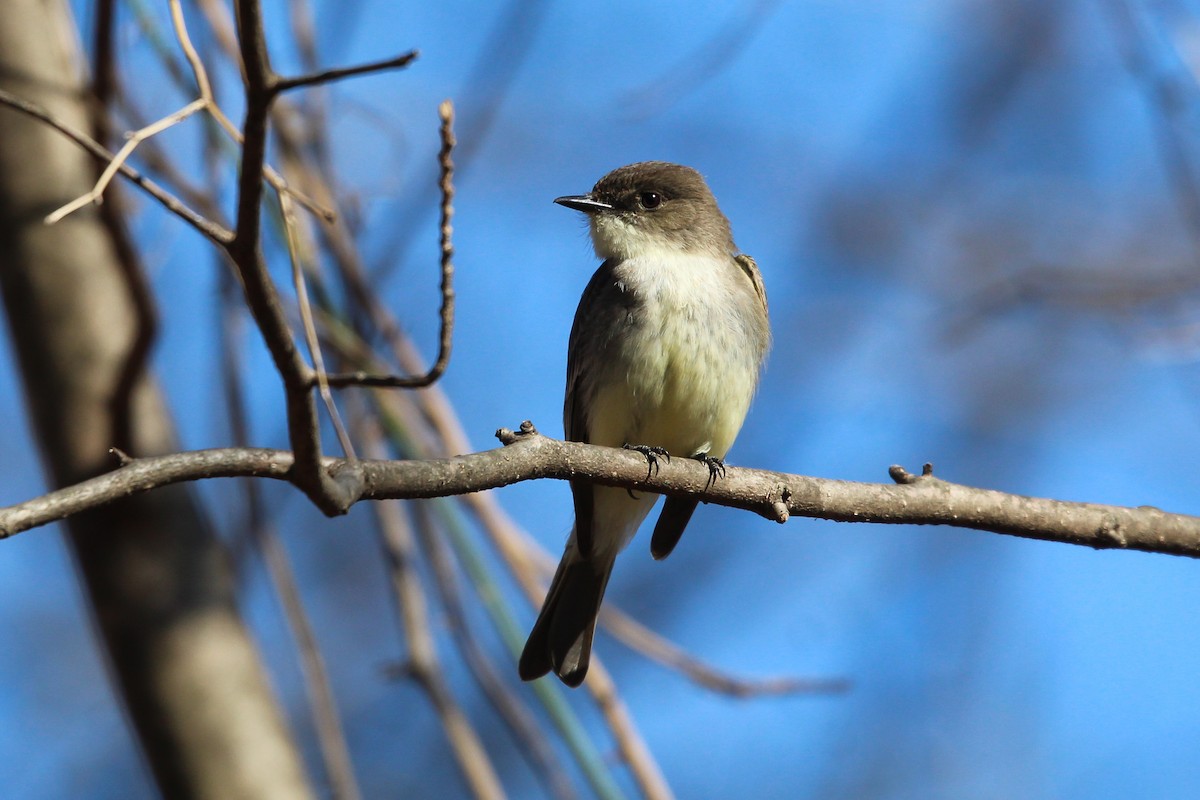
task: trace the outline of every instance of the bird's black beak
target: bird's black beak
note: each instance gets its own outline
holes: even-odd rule
[[[594,213],[599,211],[613,209],[612,205],[595,199],[590,195],[584,195],[580,196],[565,196],[554,199],[554,202],[571,209],[586,213]]]

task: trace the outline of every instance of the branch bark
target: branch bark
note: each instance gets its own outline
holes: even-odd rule
[[[660,460],[659,469],[650,473],[640,453],[541,437],[527,422],[519,433],[503,429],[496,433],[506,447],[443,459],[349,462],[343,459],[323,458],[322,467],[335,477],[342,468],[361,469],[364,483],[363,499],[416,499],[468,494],[535,479],[586,479],[600,484],[676,496],[697,496],[710,503],[743,509],[782,523],[794,516],[889,524],[946,525],[1104,549],[1124,549],[1200,558],[1200,517],[1170,513],[1148,506],[1134,508],[1029,497],[950,483],[934,476],[930,470],[915,476],[896,466],[889,470],[896,484],[843,481],[732,466],[713,484],[706,466],[688,459]],[[131,460],[118,470],[26,502],[0,509],[0,539],[141,492],[185,481],[222,477],[259,477],[291,481],[294,459],[289,451],[247,448],[223,448]]]

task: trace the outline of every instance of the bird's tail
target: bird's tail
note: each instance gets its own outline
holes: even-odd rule
[[[587,560],[580,556],[572,538],[549,588],[546,598],[519,660],[519,675],[524,681],[532,680],[553,671],[567,686],[578,687],[583,681],[587,672],[594,633],[601,603],[615,560],[615,555],[597,554]]]

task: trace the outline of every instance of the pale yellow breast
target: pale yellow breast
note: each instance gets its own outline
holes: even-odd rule
[[[758,301],[751,286],[730,260],[658,255],[623,263],[626,283],[635,288],[644,305],[637,325],[632,324],[605,370],[605,380],[599,382],[589,417],[590,441],[615,447],[627,443],[665,447],[672,455],[688,456],[703,452],[721,458],[727,453],[743,422],[754,391],[762,353],[755,348],[748,314],[755,314]]]

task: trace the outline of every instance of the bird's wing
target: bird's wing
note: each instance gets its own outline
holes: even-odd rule
[[[564,432],[567,440],[587,443],[591,441],[587,411],[594,397],[596,382],[600,376],[595,374],[597,367],[603,363],[603,351],[616,323],[606,317],[623,313],[625,303],[613,272],[614,265],[611,260],[603,263],[589,281],[578,306],[569,340],[566,389],[564,405]],[[571,481],[576,521],[576,544],[582,556],[588,557],[592,551],[594,495],[591,484],[581,481]]]
[[[751,256],[744,254],[739,254],[734,257],[738,265],[745,274],[750,280],[764,311],[767,311],[767,300],[764,283],[759,269],[755,261]]]

